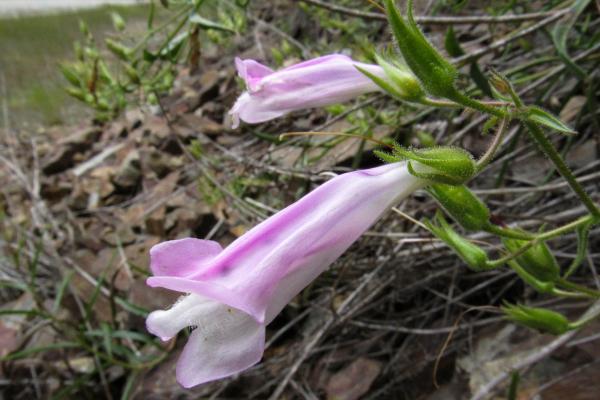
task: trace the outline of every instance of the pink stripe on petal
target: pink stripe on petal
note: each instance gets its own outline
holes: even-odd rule
[[[150,268],[155,276],[186,276],[199,270],[202,266],[207,264],[223,250],[219,242],[190,238],[163,242],[152,247],[150,251]]]

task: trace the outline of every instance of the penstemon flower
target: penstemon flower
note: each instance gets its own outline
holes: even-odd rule
[[[147,330],[167,341],[185,327],[195,327],[178,361],[177,368],[177,379],[184,387],[190,387],[237,373],[257,363],[262,357],[265,340],[265,328],[284,307],[294,297],[332,263],[390,207],[428,182],[409,174],[405,161],[371,169],[356,171],[340,175],[325,183],[298,201],[264,221],[223,249],[217,242],[190,238],[164,242],[153,247],[150,253],[153,276],[146,281],[150,287],[162,287],[187,294],[167,310],[153,311],[147,318]]]
[[[386,74],[381,66],[356,62],[349,57],[339,54],[333,54],[299,63],[275,72],[269,68],[253,60],[235,60],[239,76],[246,82],[247,90],[237,100],[230,112],[232,116],[234,129],[238,126],[240,119],[248,123],[258,123],[277,118],[294,110],[326,106],[347,101],[365,93],[379,91],[380,87],[357,68],[382,79],[386,79]]]

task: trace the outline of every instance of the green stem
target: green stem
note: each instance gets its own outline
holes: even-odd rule
[[[425,97],[420,100],[419,103],[425,105],[434,107],[445,108],[458,108],[464,105],[463,104],[455,101]],[[479,103],[485,106],[496,107],[504,106],[508,106],[512,104],[505,101],[481,101]]]
[[[571,329],[578,329],[597,318],[600,314],[600,310],[598,310],[590,315],[586,317],[586,316],[582,317],[580,320],[573,322],[572,321],[569,325]]]
[[[581,186],[567,165],[562,157],[554,147],[538,125],[529,121],[525,121],[524,124],[528,129],[531,136],[537,144],[544,154],[548,156],[559,172],[568,183],[571,188],[578,196],[594,218],[594,220],[600,220],[600,211],[596,205]]]
[[[482,171],[493,159],[497,151],[500,146],[505,135],[507,131],[507,128],[510,120],[507,116],[501,120],[501,121],[495,136],[490,146],[487,150],[485,154],[477,161],[476,167],[478,172]]]
[[[183,15],[188,12],[192,9],[192,5],[185,6],[175,14],[170,17],[163,23],[159,26],[148,31],[140,41],[133,49],[132,53],[134,53],[141,49],[142,45],[143,47],[153,35],[158,32],[165,28]]]
[[[499,259],[487,262],[491,269],[501,265],[502,265],[515,258],[523,254],[533,246],[546,240],[548,240],[574,230],[579,226],[594,220],[594,216],[588,215],[563,226],[539,235],[533,240],[524,245],[515,252]]]
[[[471,98],[465,95],[458,91],[456,91],[450,100],[452,100],[466,107],[471,108],[484,113],[488,114],[493,115],[499,118],[504,118],[508,116],[508,112],[503,109],[496,106],[484,103]]]
[[[560,277],[557,281],[558,284],[568,289],[569,289],[583,293],[593,297],[598,298],[600,297],[600,291],[598,291],[588,288],[584,286],[573,283],[565,279],[561,278]]]
[[[553,288],[550,292],[551,294],[555,296],[568,298],[577,299],[585,299],[590,297],[590,296],[584,293],[578,292],[570,292],[559,289]],[[592,296],[591,297],[595,298],[598,296]]]
[[[495,234],[499,236],[515,239],[524,240],[533,240],[537,237],[529,233],[508,228],[499,227],[499,226],[490,223],[482,229],[487,232]]]

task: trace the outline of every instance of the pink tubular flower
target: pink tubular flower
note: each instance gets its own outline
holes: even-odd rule
[[[426,182],[409,174],[405,161],[366,170],[360,170],[340,175],[320,186],[298,201],[264,221],[223,249],[214,241],[189,238],[164,242],[153,247],[150,252],[153,277],[148,278],[147,284],[152,287],[161,287],[187,294],[167,310],[154,311],[147,317],[147,329],[165,341],[173,337],[183,328],[195,327],[178,361],[177,368],[177,379],[184,387],[190,387],[237,373],[257,363],[262,357],[265,340],[265,328],[291,299],[327,268],[366,230],[389,208],[419,188],[424,186]]]
[[[248,123],[258,123],[274,119],[294,110],[324,106],[344,102],[365,93],[381,90],[373,81],[358,70],[356,66],[382,78],[386,77],[385,72],[380,66],[355,62],[349,57],[338,54],[333,54],[302,62],[275,72],[269,68],[253,60],[235,60],[239,76],[246,82],[247,90],[237,100],[230,112],[233,118],[233,127],[237,128],[240,119]]]

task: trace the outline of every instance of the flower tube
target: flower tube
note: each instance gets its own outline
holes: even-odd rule
[[[177,380],[186,388],[232,375],[250,367],[262,358],[265,340],[265,328],[283,308],[286,304],[331,264],[390,207],[428,183],[409,174],[405,161],[375,168],[342,174],[323,184],[296,202],[267,219],[223,249],[217,242],[190,238],[163,242],[153,247],[150,252],[153,277],[148,278],[147,284],[152,287],[161,287],[187,294],[167,310],[154,311],[147,317],[147,330],[164,340],[168,340],[187,327],[195,327],[178,361],[177,368]]]
[[[259,123],[273,119],[295,110],[307,108],[321,107],[347,101],[362,94],[380,90],[379,86],[357,69],[358,66],[363,70],[382,79],[386,79],[386,74],[381,66],[355,62],[349,57],[339,54],[333,54],[299,63],[275,72],[269,68],[253,60],[243,60],[236,58],[235,62],[239,76],[246,82],[247,90],[238,99],[230,111],[233,119],[233,127],[237,128],[240,119],[248,123]]]

